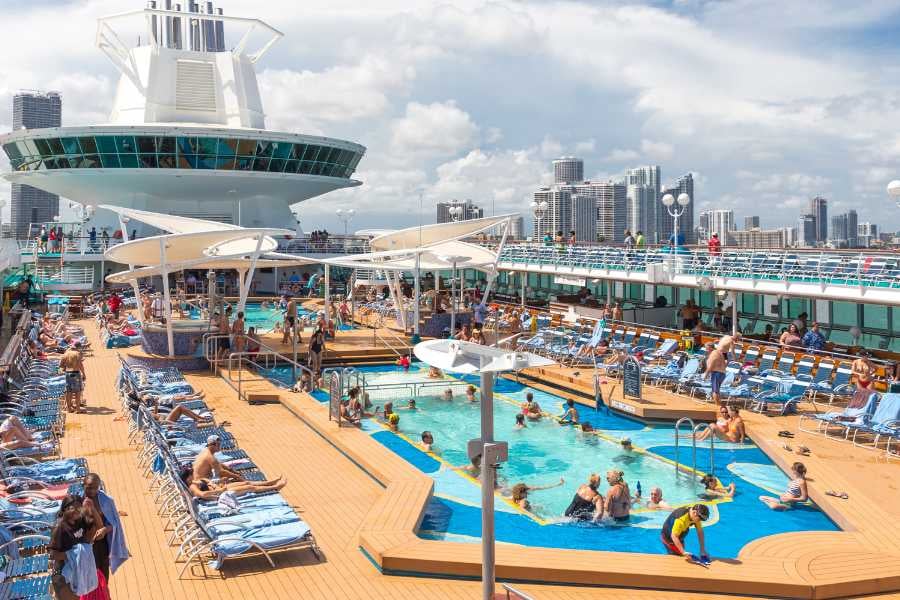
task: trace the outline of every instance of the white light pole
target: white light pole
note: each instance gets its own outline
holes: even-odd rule
[[[465,209],[462,205],[458,204],[449,207],[448,211],[450,215],[453,222],[457,222],[461,220]]]
[[[0,199],[0,234],[2,234],[2,212],[5,207],[7,203],[5,199]]]
[[[892,180],[887,186],[887,191],[890,197],[894,199],[899,208],[900,206],[900,180]]]
[[[530,207],[537,224],[537,228],[536,242],[540,242],[540,238],[542,238],[541,224],[541,220],[548,208],[548,203],[545,201],[537,202],[532,200]]]
[[[678,246],[678,220],[684,213],[691,199],[689,195],[685,193],[680,193],[677,199],[671,194],[665,194],[661,201],[666,208],[668,213],[674,220],[673,233],[674,242],[669,250],[676,254]]]
[[[339,220],[343,222],[344,228],[344,233],[346,237],[348,230],[348,226],[350,222],[353,218],[355,214],[355,209],[349,209],[345,210],[343,209],[337,209],[336,214]]]
[[[236,189],[232,189],[227,192],[231,199],[234,204],[236,204],[237,214],[237,225],[242,227],[241,203],[240,199],[236,197],[238,192]]]
[[[500,349],[467,342],[452,340],[431,340],[417,344],[414,348],[415,355],[425,364],[439,368],[444,371],[473,375],[479,373],[481,382],[481,437],[469,441],[467,445],[467,456],[474,461],[480,459],[482,543],[482,600],[493,600],[495,592],[495,535],[494,512],[495,493],[494,484],[497,468],[508,459],[508,443],[494,440],[493,387],[495,373],[556,364],[548,359],[527,353],[508,352]]]

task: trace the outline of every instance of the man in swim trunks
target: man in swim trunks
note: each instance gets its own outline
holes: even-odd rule
[[[664,523],[661,534],[661,540],[670,555],[682,556],[686,555],[684,541],[691,527],[695,526],[700,547],[700,558],[708,560],[702,523],[709,518],[709,508],[703,504],[696,504],[690,507],[680,507],[671,512]]]
[[[225,482],[234,481],[244,481],[244,477],[221,464],[214,454],[221,450],[221,441],[218,435],[210,435],[207,439],[207,443],[206,448],[199,453],[194,460],[192,465],[193,475],[196,479],[220,479]]]
[[[720,405],[720,388],[725,378],[727,362],[723,351],[717,347],[709,351],[706,360],[706,369],[703,375],[708,375],[710,379],[712,396],[717,407]]]

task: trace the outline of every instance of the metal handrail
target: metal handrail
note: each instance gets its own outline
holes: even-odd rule
[[[709,452],[709,474],[714,474],[715,469],[714,456],[715,433],[711,431],[708,438],[710,447]],[[711,425],[707,423],[699,423],[694,427],[692,431],[695,442],[696,440],[697,434],[706,429],[710,429]],[[696,465],[694,467],[696,470]]]
[[[502,587],[506,593],[507,600],[511,600],[513,598],[512,594],[513,595],[520,600],[535,600],[535,598],[522,592],[511,586],[507,584],[503,583]]]
[[[390,344],[388,340],[379,333],[377,328],[373,328],[373,345],[377,346],[377,341],[381,341],[385,346],[396,354],[400,359],[403,356],[397,349]],[[396,334],[392,334],[392,337],[403,345],[408,345],[405,341]]]
[[[692,444],[692,468],[696,471],[696,439],[693,434],[695,427],[694,421],[688,417],[683,417],[676,421],[674,428],[675,434],[675,448],[673,461],[675,466],[676,477],[680,473],[679,464],[679,441],[680,437],[679,430],[682,423],[686,422],[690,425]]]

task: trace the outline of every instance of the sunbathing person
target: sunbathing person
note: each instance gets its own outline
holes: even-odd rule
[[[40,442],[36,441],[31,433],[16,416],[8,416],[0,426],[0,449],[5,450],[14,450],[39,446]]]
[[[714,434],[720,440],[736,443],[742,443],[746,435],[745,424],[740,416],[738,407],[734,405],[727,406],[728,414],[728,418],[723,427],[719,422],[710,425],[696,436],[697,441],[707,440],[709,436]]]
[[[181,479],[194,497],[204,500],[216,500],[224,492],[229,491],[238,496],[250,493],[263,493],[281,490],[288,482],[283,476],[273,480],[261,482],[245,482],[217,483],[205,478],[196,478],[190,467],[185,467],[180,474]]]
[[[797,503],[807,502],[808,498],[808,489],[806,477],[807,470],[804,464],[800,462],[795,462],[792,466],[791,473],[792,477],[788,484],[786,492],[782,494],[777,498],[770,496],[761,496],[758,498],[772,510],[786,510],[791,508]]]
[[[221,441],[218,435],[210,435],[207,439],[206,447],[195,457],[192,467],[194,476],[198,479],[209,479],[207,478],[220,479],[226,481],[244,481],[244,477],[232,470],[222,465],[215,455],[217,452],[221,451]]]
[[[342,400],[340,404],[340,415],[341,419],[350,423],[358,427],[361,423],[361,410],[356,410],[349,400]],[[358,400],[354,404],[359,405]]]
[[[735,492],[735,483],[733,482],[726,486],[722,485],[719,479],[713,475],[707,474],[699,481],[704,485],[705,489],[700,495],[703,496],[723,497],[730,498],[734,496]]]
[[[202,415],[189,409],[185,406],[180,404],[175,406],[167,412],[164,409],[160,415],[160,404],[155,404],[153,408],[152,413],[155,419],[160,422],[171,423],[177,423],[183,416],[192,420],[199,426],[204,425],[208,426],[214,424],[213,415]]]

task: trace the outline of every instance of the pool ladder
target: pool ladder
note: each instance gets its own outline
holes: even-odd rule
[[[681,436],[680,430],[683,423],[687,423],[690,429],[690,437],[692,448],[692,457],[691,468],[695,473],[697,468],[697,443],[696,436],[705,429],[709,428],[708,423],[703,423],[695,424],[691,418],[687,417],[682,417],[676,422],[674,427],[675,439],[675,449],[673,462],[675,466],[676,476],[680,471],[679,453]],[[714,474],[714,451],[715,435],[711,434],[708,438],[710,447],[709,450],[709,467],[708,474]]]

